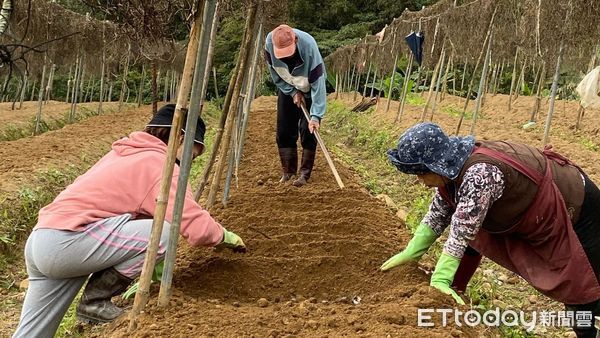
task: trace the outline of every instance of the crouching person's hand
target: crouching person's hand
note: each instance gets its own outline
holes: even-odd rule
[[[230,231],[229,231],[224,228],[224,234],[222,242],[215,246],[215,249],[218,251],[223,250],[223,248],[228,248],[234,252],[241,253],[246,253],[246,247],[242,239],[236,234]]]

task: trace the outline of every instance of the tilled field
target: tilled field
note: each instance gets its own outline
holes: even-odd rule
[[[158,308],[153,299],[140,319],[139,328],[132,334],[127,333],[127,321],[125,317],[96,335],[148,337],[243,336],[338,336],[342,335],[447,337],[451,334],[458,336],[479,336],[478,332],[470,328],[417,328],[417,308],[438,308],[452,306],[452,300],[428,287],[428,278],[415,264],[384,273],[377,271],[380,264],[408,241],[409,235],[400,220],[380,202],[360,187],[354,174],[341,163],[336,163],[347,188],[339,191],[324,158],[319,154],[314,174],[309,185],[298,189],[289,184],[281,185],[277,183],[280,174],[277,150],[274,140],[275,98],[263,97],[255,102],[238,179],[239,185],[233,192],[228,207],[217,206],[212,213],[224,226],[243,236],[249,250],[247,254],[214,253],[209,250],[192,248],[184,244],[180,248],[174,280],[174,295],[168,308]]]

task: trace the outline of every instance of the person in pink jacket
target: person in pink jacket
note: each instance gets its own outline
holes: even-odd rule
[[[29,280],[29,285],[23,306],[19,325],[13,337],[53,337],[67,309],[83,285],[88,281],[76,310],[78,319],[90,322],[109,322],[121,315],[124,311],[111,302],[111,298],[122,293],[141,272],[147,245],[149,240],[161,182],[161,175],[167,153],[167,146],[175,105],[169,104],[160,109],[143,131],[135,132],[113,143],[112,150],[56,197],[54,201],[40,210],[38,222],[28,239],[25,248],[25,256]],[[180,234],[193,246],[221,246],[243,253],[246,248],[241,238],[232,232],[228,231],[212,218],[210,214],[194,201],[188,184],[184,206]],[[168,240],[179,169],[176,164],[172,180],[167,211],[157,259],[162,260]],[[199,118],[192,156],[197,157],[203,152],[205,127],[203,121]],[[178,160],[182,153],[182,145],[179,146]]]

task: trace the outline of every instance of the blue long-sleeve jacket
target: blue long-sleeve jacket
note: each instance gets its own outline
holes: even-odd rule
[[[326,76],[325,67],[315,39],[309,34],[297,29],[293,29],[298,39],[297,44],[297,50],[303,62],[295,67],[290,74],[287,64],[283,62],[275,57],[274,52],[271,33],[268,33],[265,44],[265,57],[272,78],[275,84],[284,94],[292,96],[299,91],[303,92],[306,97],[309,92],[312,102],[310,112],[311,120],[315,120],[319,121],[323,118],[326,108]]]

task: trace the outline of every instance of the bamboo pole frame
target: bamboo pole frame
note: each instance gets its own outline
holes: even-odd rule
[[[405,105],[408,88],[408,85],[410,81],[410,77],[412,72],[412,68],[414,60],[414,56],[411,51],[409,51],[410,55],[409,57],[409,61],[405,72],[405,77],[403,83],[403,87],[400,105],[399,106],[395,122],[396,123],[400,122],[404,111],[404,105]]]
[[[190,102],[190,108],[187,115],[184,140],[184,145],[173,210],[173,218],[170,230],[170,235],[165,257],[160,289],[158,299],[158,304],[163,307],[167,305],[172,293],[172,279],[175,263],[177,247],[185,197],[192,161],[192,151],[198,118],[200,114],[200,107],[202,106],[206,92],[206,87],[207,81],[205,81],[208,58],[209,46],[212,30],[217,28],[212,23],[216,21],[218,2],[215,0],[206,0],[204,4],[202,23],[202,28],[198,45],[197,57],[195,63]]]
[[[491,61],[491,49],[493,37],[493,32],[489,36],[489,37],[486,55],[480,80],[477,99],[476,102],[476,106],[472,116],[472,122],[470,130],[470,135],[475,135],[475,129],[478,116],[483,100],[483,96],[486,84],[489,65]]]
[[[464,117],[466,113],[470,99],[470,95],[474,82],[475,77],[475,73],[476,73],[484,53],[486,46],[491,34],[496,13],[497,13],[497,6],[495,8],[489,23],[487,32],[483,42],[482,47],[475,66],[467,89],[465,101],[463,107],[455,133],[455,135],[458,135],[460,131]],[[466,70],[466,64],[465,67]]]
[[[239,69],[237,69],[237,77],[233,91],[232,98],[232,102],[229,113],[230,117],[226,122],[223,142],[220,147],[220,154],[211,183],[211,188],[206,203],[206,209],[212,208],[216,199],[216,195],[220,185],[220,182],[228,155],[231,142],[233,129],[233,123],[235,119],[235,112],[237,111],[239,103],[239,96],[241,89],[244,71],[248,62],[250,45],[252,41],[254,22],[256,18],[257,4],[253,1],[248,9],[247,19],[245,29],[246,33],[242,47],[240,51],[240,56],[241,61]]]
[[[149,241],[139,282],[139,288],[136,294],[130,316],[128,332],[132,332],[137,327],[137,317],[145,306],[149,297],[149,289],[153,271],[155,266],[157,253],[167,208],[175,161],[180,137],[182,122],[182,116],[187,110],[188,97],[190,92],[197,53],[199,41],[199,32],[201,25],[201,18],[198,14],[195,18],[190,34],[190,40],[188,45],[184,67],[182,86],[177,99],[177,103],[173,119],[173,123],[170,131],[168,148],[166,161],[163,167],[160,192],[157,198],[156,210],[153,221],[151,236]]]
[[[560,69],[562,62],[564,51],[564,40],[561,40],[561,43],[557,60],[556,68],[553,79],[549,108],[545,124],[544,134],[542,144],[545,147],[548,143],[549,138],[549,134],[551,127],[551,123],[554,111],[555,101],[558,84],[558,81],[560,73]]]

